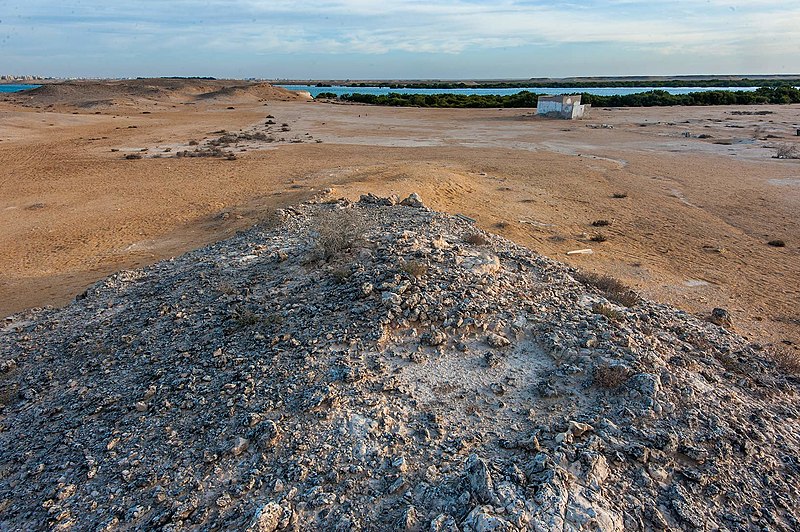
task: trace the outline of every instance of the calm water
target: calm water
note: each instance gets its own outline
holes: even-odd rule
[[[671,87],[667,88],[653,87],[599,88],[484,88],[448,89],[393,89],[386,87],[345,87],[341,86],[327,87],[318,87],[310,85],[278,85],[290,90],[306,91],[315,97],[322,92],[334,93],[338,95],[352,93],[383,95],[390,93],[413,94],[453,94],[476,95],[510,95],[525,91],[537,94],[573,94],[585,92],[592,94],[607,96],[614,95],[625,95],[644,92],[652,90],[664,90],[672,94],[683,94],[715,90],[746,91],[754,91],[757,87]]]
[[[14,84],[0,84],[0,93],[15,92],[35,88],[39,86],[39,85]]]

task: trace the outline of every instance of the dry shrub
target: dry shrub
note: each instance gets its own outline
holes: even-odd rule
[[[601,243],[607,241],[607,237],[602,233],[596,233],[590,237],[590,241],[598,243]]]
[[[15,383],[10,383],[0,386],[0,408],[8,406],[12,406],[18,402],[20,398],[19,395],[19,386]]]
[[[630,377],[630,371],[627,367],[620,365],[603,364],[594,368],[593,383],[603,388],[610,389],[616,389],[626,382]]]
[[[796,146],[788,144],[784,144],[777,147],[776,155],[773,157],[779,159],[800,159],[800,149]]]
[[[238,292],[235,286],[229,282],[223,281],[217,284],[216,289],[221,293],[225,295],[234,295]]]
[[[336,210],[320,215],[318,219],[316,244],[323,257],[327,261],[336,256],[350,250],[363,240],[366,227],[364,220],[354,210]]]
[[[333,269],[331,273],[334,278],[340,283],[343,283],[352,276],[353,273],[350,267],[345,266]]]
[[[609,300],[621,305],[628,307],[634,306],[640,302],[640,297],[634,291],[618,280],[610,276],[587,272],[578,272],[575,276],[576,280],[584,285],[596,288],[602,292]]]
[[[231,316],[234,321],[241,327],[251,326],[256,324],[260,321],[260,317],[253,309],[240,306],[234,309]]]
[[[591,225],[595,227],[603,227],[611,225],[611,222],[607,220],[603,219],[599,219],[592,222]]]
[[[800,376],[800,352],[779,346],[774,346],[768,349],[768,353],[781,370],[788,374],[796,375]]]
[[[480,246],[487,245],[488,241],[486,237],[479,233],[474,233],[469,235],[465,238],[465,242],[472,245],[476,245]]]
[[[623,317],[622,313],[616,310],[609,305],[597,303],[593,305],[592,309],[593,313],[602,315],[610,320],[615,321],[620,321]]]
[[[402,261],[400,265],[400,269],[404,272],[410,276],[414,278],[418,278],[423,276],[427,273],[428,269],[428,265],[420,261],[412,260]]]

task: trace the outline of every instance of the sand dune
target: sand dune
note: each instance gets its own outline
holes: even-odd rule
[[[238,80],[223,80],[168,78],[121,80],[109,81],[73,81],[43,85],[37,88],[19,93],[13,93],[4,97],[8,100],[28,106],[41,107],[72,107],[88,109],[98,109],[103,107],[144,105],[158,103],[182,104],[211,100],[224,101],[228,103],[276,100],[287,101],[300,101],[308,99],[297,93],[261,82],[249,82]]]

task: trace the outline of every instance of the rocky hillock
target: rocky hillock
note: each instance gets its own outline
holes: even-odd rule
[[[468,219],[431,212],[414,195],[403,202],[366,195],[356,204],[343,200],[312,203],[279,212],[270,226],[255,227],[230,239],[145,269],[121,272],[95,285],[66,308],[37,310],[10,317],[0,332],[0,529],[141,530],[406,530],[457,531],[580,530],[796,530],[800,528],[800,431],[797,378],[785,376],[744,338],[667,306],[648,301],[475,228]]]

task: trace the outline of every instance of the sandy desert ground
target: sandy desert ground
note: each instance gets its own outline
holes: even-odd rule
[[[570,122],[538,119],[525,109],[459,110],[373,107],[304,101],[281,101],[281,93],[224,91],[207,98],[184,94],[161,98],[142,95],[32,99],[13,94],[0,103],[0,316],[29,307],[64,304],[92,283],[117,270],[148,264],[221,239],[270,216],[271,212],[332,188],[332,195],[355,198],[367,192],[404,195],[416,191],[433,208],[474,218],[482,227],[582,269],[611,274],[649,297],[706,317],[715,306],[730,310],[736,330],[756,341],[798,349],[800,331],[800,160],[773,159],[779,145],[799,146],[800,106],[621,109],[594,109],[589,120]],[[223,132],[253,136],[226,145],[237,159],[175,157],[176,152],[203,147]],[[592,248],[592,255],[567,255],[567,251]],[[603,228],[591,225],[600,219],[611,223]],[[767,245],[780,238],[786,247]]]

